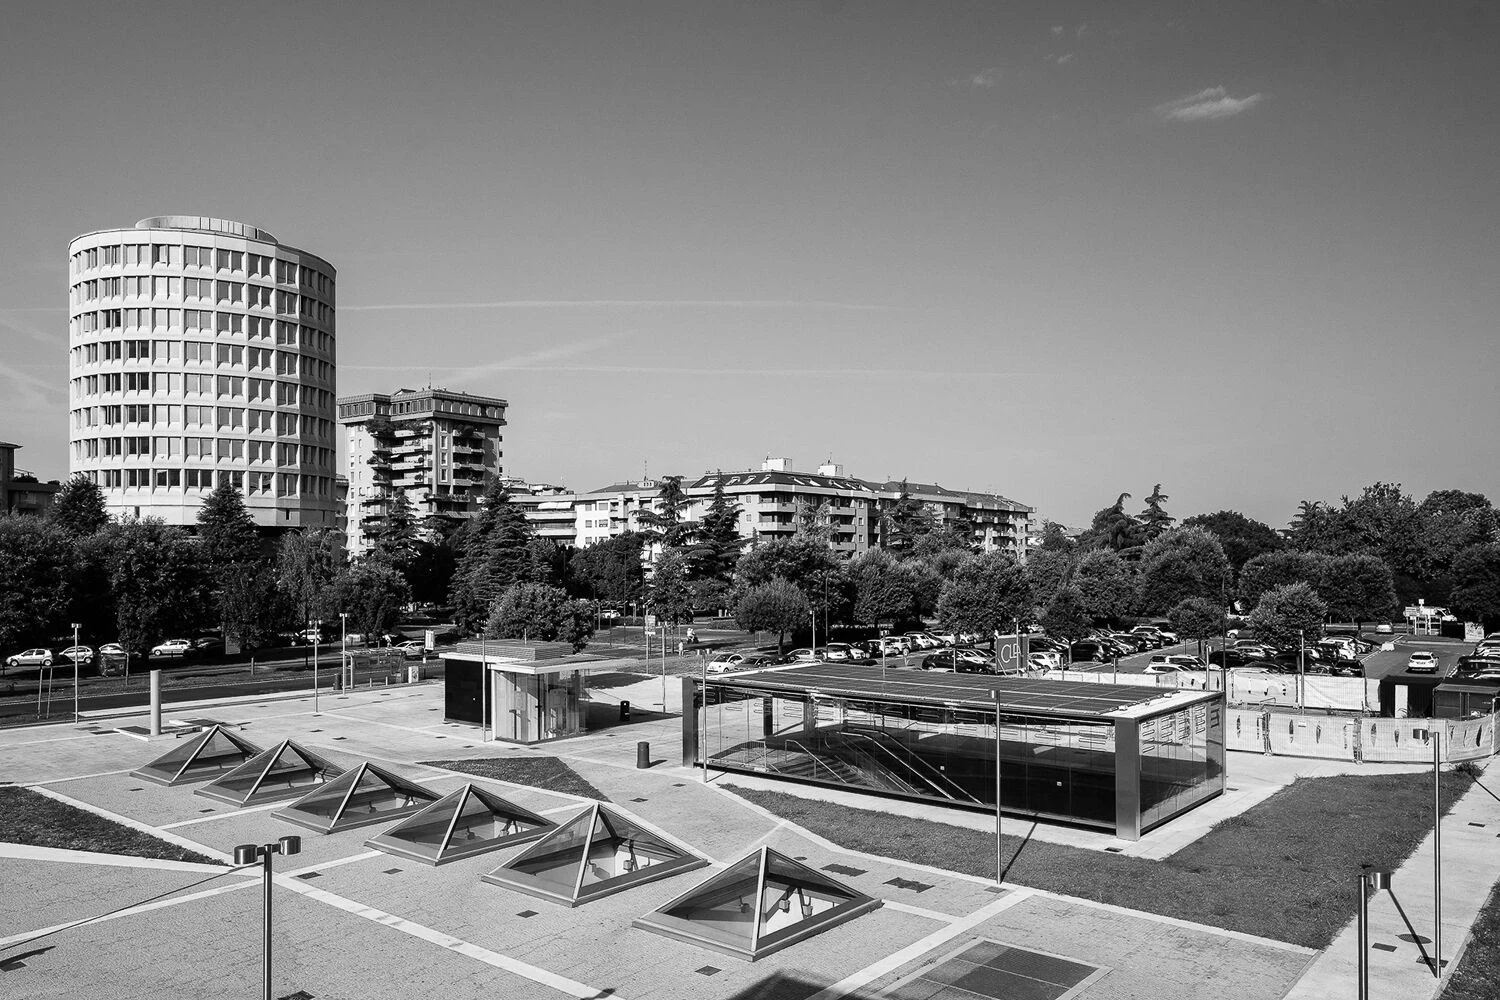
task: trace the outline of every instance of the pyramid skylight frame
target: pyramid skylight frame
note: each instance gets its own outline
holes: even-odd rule
[[[367,847],[424,864],[436,866],[540,839],[558,827],[556,823],[471,783],[466,784],[423,808],[406,819],[366,841]],[[488,825],[495,834],[490,836],[475,835],[474,829]]]
[[[413,814],[440,798],[438,793],[366,761],[322,784],[272,814],[276,817],[323,834],[329,834],[403,818]]]
[[[647,882],[707,866],[708,860],[597,801],[560,825],[515,857],[484,876],[482,880],[572,908]]]
[[[214,724],[187,742],[179,745],[130,773],[131,777],[170,787],[215,778],[228,773],[251,758],[262,753],[262,748],[238,735],[222,724]]]
[[[250,806],[299,798],[342,773],[344,769],[291,740],[284,740],[273,747],[247,760],[239,766],[197,789],[193,793],[240,807]]]
[[[853,919],[882,905],[879,899],[852,888],[765,845],[715,875],[648,914],[633,921],[632,926],[752,962]]]

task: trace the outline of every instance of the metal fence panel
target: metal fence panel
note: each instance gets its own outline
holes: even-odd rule
[[[1360,737],[1362,757],[1365,761],[1429,763],[1433,757],[1429,729],[1434,720],[1367,718],[1360,722]]]
[[[1330,716],[1309,716],[1285,714],[1270,714],[1268,722],[1268,740],[1271,752],[1278,755],[1350,760],[1356,759],[1354,721]]]
[[[1225,743],[1227,749],[1254,752],[1269,752],[1266,729],[1267,714],[1263,712],[1246,710],[1228,709],[1226,718]]]

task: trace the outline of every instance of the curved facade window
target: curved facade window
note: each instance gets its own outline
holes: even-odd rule
[[[194,524],[202,497],[221,481],[237,483],[256,522],[266,527],[336,526],[336,382],[335,269],[322,258],[279,243],[271,233],[237,222],[192,216],[168,216],[143,220],[133,228],[98,231],[74,239],[69,248],[70,472],[86,474],[98,484],[113,515],[158,517],[172,524]],[[152,446],[138,448],[143,421]]]

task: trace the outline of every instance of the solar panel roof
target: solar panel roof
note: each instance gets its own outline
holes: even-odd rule
[[[1142,709],[1168,708],[1202,699],[1206,693],[1165,688],[1063,681],[1035,678],[888,669],[883,677],[879,667],[823,662],[707,679],[710,686],[746,688],[771,692],[812,693],[837,697],[993,709],[997,690],[1003,711],[1063,714],[1073,716],[1111,717],[1142,714]]]

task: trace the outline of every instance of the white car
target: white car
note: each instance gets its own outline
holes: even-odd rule
[[[1416,651],[1411,654],[1406,665],[1406,671],[1413,673],[1436,673],[1438,665],[1437,660],[1433,653],[1425,651]]]
[[[81,664],[91,663],[94,657],[94,652],[92,648],[85,645],[78,645],[69,647],[61,651],[60,656],[64,659]]]
[[[1059,652],[1050,651],[1036,651],[1028,653],[1028,666],[1034,670],[1050,670],[1061,669],[1061,658]]]
[[[870,640],[869,644],[872,655],[878,658],[882,655],[889,656],[897,656],[904,655],[909,649],[908,645],[900,639],[893,637],[886,637],[878,639]]]
[[[54,661],[53,655],[50,649],[40,648],[31,648],[6,658],[6,665],[11,667],[28,666],[39,666],[44,667],[51,666]]]
[[[828,661],[845,661],[855,658],[855,653],[851,646],[845,643],[830,643],[821,648],[822,658]]]
[[[913,650],[924,650],[937,648],[940,644],[937,639],[925,632],[912,632],[904,634],[906,638],[911,641]]]
[[[822,662],[822,657],[811,648],[797,648],[789,652],[786,657],[786,661],[790,663],[813,663]]]
[[[958,640],[958,635],[955,633],[933,633],[932,636],[941,646],[955,646]]]
[[[1195,655],[1178,654],[1174,655],[1164,655],[1158,654],[1153,656],[1145,669],[1145,673],[1161,673],[1185,671],[1202,671],[1207,669],[1206,664]]]
[[[417,659],[422,657],[426,651],[424,642],[416,640],[408,640],[397,644],[394,648],[401,650],[406,659]]]
[[[149,652],[149,657],[182,657],[192,650],[192,643],[186,639],[169,639],[151,648]]]
[[[728,672],[738,669],[745,658],[744,654],[738,653],[718,653],[710,660],[706,667],[707,672],[716,674]]]

